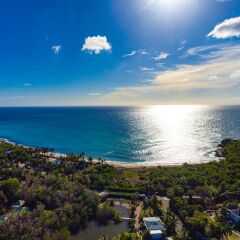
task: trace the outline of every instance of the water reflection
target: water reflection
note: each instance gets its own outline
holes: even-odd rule
[[[211,107],[201,106],[181,106],[154,106],[146,108],[142,119],[137,121],[138,123],[139,130],[145,138],[142,145],[142,149],[138,151],[138,155],[148,156],[148,160],[147,163],[152,164],[181,164],[187,162],[192,163],[208,161],[215,158],[214,152],[217,142],[221,140],[221,135],[217,125],[218,115],[211,111]]]
[[[150,107],[103,107],[49,108],[0,108],[0,137],[4,137],[21,144],[40,147],[42,146],[53,147],[57,152],[70,153],[75,153],[84,152],[95,157],[101,157],[116,162],[120,162],[132,164],[181,164],[185,162],[192,163],[206,162],[215,159],[214,152],[220,141],[225,138],[240,138],[240,106],[217,107],[195,106],[152,106]]]
[[[128,222],[124,221],[117,224],[115,222],[111,221],[106,225],[100,225],[96,222],[95,221],[91,221],[87,226],[85,229],[80,230],[77,234],[73,236],[73,240],[80,240],[85,239],[94,240],[98,240],[101,236],[106,235],[110,238],[111,238],[121,233],[129,230],[129,226]],[[118,205],[114,205],[115,210],[119,212],[121,217],[129,217],[128,209],[123,206]]]

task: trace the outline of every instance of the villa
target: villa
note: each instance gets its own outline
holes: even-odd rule
[[[3,215],[1,216],[0,217],[0,225],[7,219],[12,215],[17,215],[22,213],[28,208],[24,207],[23,207],[25,203],[25,201],[23,200],[18,200],[17,202],[12,205],[11,204],[11,209]]]
[[[226,210],[228,211],[228,216],[230,220],[236,224],[239,224],[240,222],[240,207],[239,209],[229,210],[231,209]]]
[[[11,206],[12,212],[14,214],[21,214],[26,208],[23,207],[23,206],[25,203],[26,202],[22,200],[18,200],[16,203]]]
[[[151,239],[157,239],[155,240],[165,239],[165,235],[164,233],[166,229],[163,223],[159,217],[146,217],[148,218],[143,218],[143,221],[146,228],[149,232]]]

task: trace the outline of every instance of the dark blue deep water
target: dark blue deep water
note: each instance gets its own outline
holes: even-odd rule
[[[18,108],[0,108],[0,137],[6,138],[12,141],[26,145],[41,147],[53,147],[57,152],[66,153],[77,153],[84,152],[95,157],[102,157],[108,160],[124,163],[137,164],[180,164],[185,162],[194,163],[210,161],[215,159],[214,152],[217,146],[221,140],[228,137],[233,138],[240,138],[240,106],[224,107],[188,106],[154,106],[152,107],[40,107]]]

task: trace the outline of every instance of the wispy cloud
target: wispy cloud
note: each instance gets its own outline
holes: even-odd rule
[[[14,100],[18,100],[22,99],[31,98],[35,96],[23,95],[15,95],[17,96],[12,96],[6,97],[6,98]]]
[[[52,48],[52,52],[53,50],[54,54],[59,54],[61,52],[62,48],[62,46],[60,45],[53,45]]]
[[[134,50],[129,53],[122,56],[124,57],[128,57],[136,55],[137,51],[135,50]]]
[[[226,47],[226,44],[216,44],[214,45],[207,45],[199,46],[187,49],[186,53],[183,56],[183,57],[196,56],[196,55],[204,57],[205,55],[206,57],[206,52],[213,51],[213,52],[220,49],[221,48]]]
[[[144,71],[153,71],[154,69],[155,68],[143,67],[139,67],[139,70]]]
[[[86,50],[90,52],[91,53],[99,54],[102,51],[110,51],[112,48],[111,44],[108,41],[106,36],[102,36],[98,35],[99,36],[90,36],[85,39],[85,42],[82,47],[82,51],[86,51]]]
[[[237,70],[231,73],[230,78],[240,79],[240,70]],[[239,83],[240,85],[240,82]]]
[[[31,83],[24,83],[24,86],[28,87],[31,86]]]
[[[168,58],[170,55],[169,53],[162,52],[157,56],[152,58],[157,61],[160,60]]]
[[[87,95],[92,96],[100,96],[101,94],[102,93],[95,92],[91,92]]]
[[[155,64],[157,65],[156,66],[161,68],[165,66],[165,62],[159,62]]]
[[[184,49],[187,42],[188,41],[184,40],[182,42],[181,40],[180,47],[176,50],[179,51],[180,51]]]
[[[210,37],[221,39],[223,39],[233,37],[240,37],[240,17],[234,17],[236,18],[232,18],[224,20],[222,23],[216,25],[214,28],[207,36]]]
[[[130,52],[122,56],[125,57],[123,58],[133,56],[137,54],[146,55],[149,53],[144,49],[140,49],[138,50],[133,50]]]
[[[101,101],[105,103],[110,102],[113,104],[134,104],[173,103],[205,103],[225,104],[240,101],[240,97],[235,88],[240,83],[240,72],[239,72],[240,61],[239,57],[240,53],[240,46],[238,45],[227,46],[223,47],[220,45],[218,50],[217,48],[212,52],[206,54],[201,63],[192,65],[177,65],[174,70],[167,70],[163,72],[159,72],[155,78],[151,80],[146,84],[140,86],[118,87],[113,91],[101,97]],[[202,94],[196,94],[200,92]]]
[[[212,76],[211,77],[210,75],[209,80],[218,80],[220,78],[218,76],[214,75]]]

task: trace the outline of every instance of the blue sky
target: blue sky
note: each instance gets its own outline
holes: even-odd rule
[[[239,0],[97,0],[35,0],[10,0],[1,2],[0,13],[0,28],[1,32],[0,43],[0,106],[7,106],[84,105],[132,105],[155,104],[240,104],[240,5]]]

